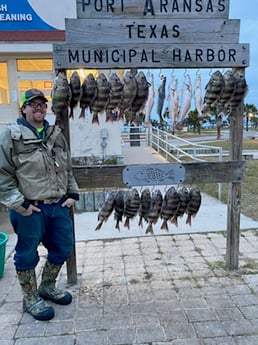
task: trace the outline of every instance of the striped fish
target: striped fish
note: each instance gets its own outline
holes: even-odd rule
[[[132,219],[137,215],[139,207],[140,207],[140,196],[137,190],[138,189],[133,188],[135,189],[130,190],[125,200],[124,209],[124,215],[126,218],[124,225],[126,228],[130,229],[130,219]]]
[[[169,231],[167,222],[175,216],[179,208],[180,204],[180,200],[179,195],[174,187],[172,186],[166,191],[162,204],[162,206],[160,214],[160,218],[164,220],[161,226],[161,230]]]
[[[177,226],[178,226],[178,217],[182,217],[184,214],[187,208],[188,204],[190,200],[190,193],[189,189],[185,186],[181,186],[183,187],[178,188],[177,193],[178,191],[179,199],[179,208],[173,218],[172,216],[171,222]]]
[[[113,118],[112,111],[117,107],[121,100],[123,93],[124,84],[121,81],[119,77],[116,73],[112,73],[110,79],[109,77],[110,89],[110,93],[108,102],[105,108],[106,114],[106,121],[109,122],[113,122]]]
[[[230,105],[231,110],[233,110],[239,106],[244,99],[245,96],[248,90],[248,88],[246,80],[244,74],[243,75],[240,71],[236,71],[233,76],[235,81],[235,87],[234,92],[229,102],[229,107]]]
[[[110,84],[106,77],[104,73],[100,73],[96,79],[97,85],[97,91],[96,96],[93,101],[91,106],[91,110],[93,114],[92,119],[92,123],[99,124],[98,115],[98,113],[100,113],[104,111],[107,104],[109,100],[110,90]]]
[[[149,189],[150,188],[146,188],[142,191],[140,201],[140,205],[138,213],[140,217],[139,216],[139,221],[138,225],[141,226],[142,226],[142,224],[143,218],[147,223],[148,219],[148,214],[150,209],[151,203],[151,193]]]
[[[190,199],[185,212],[187,215],[186,224],[190,224],[188,225],[191,226],[191,221],[192,217],[195,217],[199,210],[201,205],[201,194],[200,189],[196,186],[192,186],[190,189]]]
[[[98,220],[99,222],[96,228],[95,227],[95,231],[100,230],[100,229],[102,226],[103,222],[106,222],[113,211],[114,207],[115,196],[115,192],[113,191],[112,191],[108,193],[105,200],[100,209],[98,215]]]
[[[80,98],[81,88],[81,84],[79,75],[77,71],[74,71],[71,76],[69,85],[70,87],[71,92],[70,105],[69,103],[70,108],[70,112],[69,116],[70,118],[74,118],[73,110],[76,105],[77,105]]]
[[[119,225],[122,220],[124,212],[124,192],[122,191],[117,191],[115,195],[114,202],[114,217],[116,221],[116,226],[114,227],[120,231],[120,225]]]
[[[92,72],[85,77],[85,78],[81,86],[81,90],[80,103],[81,112],[79,118],[85,118],[85,111],[88,107],[90,111],[92,103],[96,96],[97,90],[97,83]]]
[[[148,225],[146,230],[145,233],[152,233],[153,235],[153,224],[156,224],[158,220],[160,213],[162,205],[163,197],[161,191],[157,189],[153,192],[152,192],[150,209],[148,215]]]
[[[204,103],[205,104],[209,106],[212,106],[216,104],[219,100],[222,94],[224,88],[225,82],[222,74],[220,71],[216,71],[211,75],[210,79],[205,88]]]
[[[229,102],[234,92],[235,88],[235,79],[232,71],[230,70],[229,70],[225,72],[223,76],[224,80],[224,86],[223,91],[218,102],[219,105],[223,108],[228,106],[228,102]]]

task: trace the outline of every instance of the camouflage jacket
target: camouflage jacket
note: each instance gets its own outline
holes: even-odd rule
[[[45,136],[44,140],[38,137],[36,130],[24,119],[18,119],[16,123],[8,125],[0,137],[0,202],[7,207],[15,209],[18,213],[23,213],[28,206],[30,200],[42,200],[52,198],[60,198],[64,196],[68,196],[77,200],[79,191],[77,183],[73,175],[72,166],[68,145],[61,131],[58,127],[49,125],[47,121],[44,122]]]

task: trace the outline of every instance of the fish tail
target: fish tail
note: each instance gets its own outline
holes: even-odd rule
[[[190,224],[188,225],[191,226],[191,216],[189,213],[186,220],[186,224]]]
[[[115,228],[119,230],[117,231],[120,231],[119,220],[117,220]]]
[[[124,121],[124,116],[123,112],[119,112],[118,119],[118,121]]]
[[[175,216],[171,219],[171,223],[172,223],[177,227],[178,227],[178,223],[177,216]]]
[[[127,216],[124,224],[124,227],[128,228],[129,230],[130,228],[129,218]]]
[[[139,219],[138,226],[142,226],[141,227],[143,226],[142,221],[143,218],[141,216]]]
[[[70,108],[70,111],[69,118],[73,118],[72,119],[74,118],[73,108]]]
[[[85,118],[85,109],[81,109],[81,114],[80,112],[79,118]]]
[[[161,226],[161,229],[167,231],[168,232],[169,231],[168,227],[167,222],[168,221],[164,220]]]
[[[152,235],[154,233],[153,230],[152,222],[151,224],[150,222],[146,229],[145,234],[151,233]]]
[[[93,113],[92,124],[96,124],[99,125],[99,123],[98,114],[95,113],[94,115]]]
[[[113,117],[112,112],[107,112],[106,115],[106,122],[110,122],[113,123]]]
[[[97,226],[95,229],[95,231],[96,231],[100,230],[103,223],[103,221],[101,221]]]

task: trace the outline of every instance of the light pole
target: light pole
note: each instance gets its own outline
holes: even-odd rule
[[[249,129],[249,120],[251,120],[251,119],[253,116],[254,115],[250,112],[246,114],[246,131],[250,130]]]

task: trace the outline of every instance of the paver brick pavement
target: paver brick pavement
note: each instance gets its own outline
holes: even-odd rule
[[[78,284],[68,287],[65,265],[60,273],[58,283],[59,287],[69,289],[74,297],[71,306],[55,306],[55,318],[47,322],[35,321],[30,315],[22,313],[22,295],[15,274],[12,255],[6,260],[4,277],[0,281],[0,345],[89,345],[147,345],[258,345],[258,239],[256,230],[241,231],[239,271],[228,271],[225,267],[226,239],[224,232],[216,233],[156,236],[109,240],[84,241],[76,242]],[[40,277],[46,256],[45,248],[40,247],[41,261],[37,268],[37,276]]]

